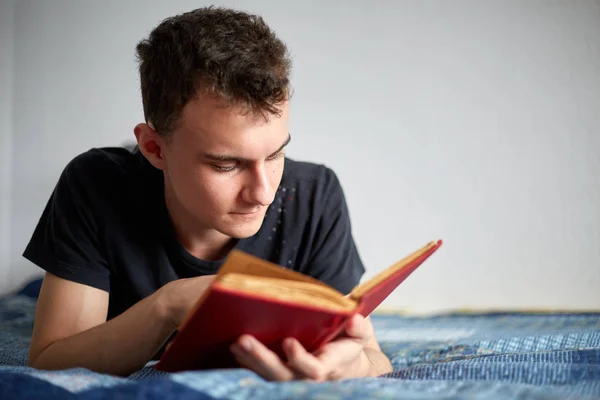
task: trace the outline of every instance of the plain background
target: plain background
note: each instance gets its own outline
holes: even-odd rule
[[[327,164],[337,172],[343,184],[351,212],[355,238],[368,271],[366,279],[429,240],[443,238],[446,245],[385,302],[382,307],[421,312],[455,309],[600,309],[600,14],[599,1],[366,1],[235,1],[214,3],[261,13],[289,46],[294,62],[290,157]],[[120,145],[134,139],[132,128],[143,119],[133,47],[163,18],[206,4],[196,1],[129,1],[1,0],[0,11],[0,294],[11,291],[42,272],[20,256],[63,167],[72,157],[92,147]]]

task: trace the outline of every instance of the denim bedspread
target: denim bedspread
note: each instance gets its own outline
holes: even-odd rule
[[[477,315],[461,314],[426,317],[409,317],[398,315],[373,315],[377,337],[394,364],[394,372],[386,376],[325,383],[291,382],[287,383],[266,382],[252,372],[243,369],[169,374],[156,372],[150,365],[126,378],[119,378],[79,369],[52,372],[35,370],[25,366],[39,280],[34,282],[20,292],[0,299],[0,399],[17,399],[42,398],[66,400],[75,399],[133,398],[140,399],[218,399],[259,400],[308,398],[335,399],[385,399],[389,398],[434,399],[472,398],[499,399],[529,399],[600,398],[600,314],[521,314],[501,313]]]

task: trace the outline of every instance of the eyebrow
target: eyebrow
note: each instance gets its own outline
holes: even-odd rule
[[[224,162],[240,162],[249,161],[244,158],[226,155],[223,155],[206,153],[204,155],[205,158],[213,161]],[[288,132],[288,136],[285,141],[276,151],[269,155],[269,158],[279,153],[291,142],[291,136]]]

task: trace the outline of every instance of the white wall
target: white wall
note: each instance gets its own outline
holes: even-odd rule
[[[374,3],[366,0],[344,2],[344,8],[329,2],[220,2],[262,13],[292,49],[295,61],[291,156],[332,165],[344,183],[354,222],[355,236],[370,276],[425,242],[441,236],[447,244],[388,300],[383,307],[422,311],[458,308],[600,308],[600,180],[600,3],[596,1],[402,1]],[[39,271],[20,256],[62,167],[76,154],[93,146],[120,144],[132,137],[132,128],[142,117],[133,46],[164,17],[199,6],[200,2],[41,1],[16,2],[14,25],[14,103],[10,251],[11,285],[15,286]]]
[[[10,220],[11,178],[11,168],[12,128],[13,93],[12,89],[13,83],[13,50],[14,38],[13,34],[14,24],[14,2],[10,0],[3,0],[0,4],[0,293],[7,291],[10,287],[11,282],[10,255],[11,250],[10,241]]]

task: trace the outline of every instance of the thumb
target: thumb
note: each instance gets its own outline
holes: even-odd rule
[[[366,323],[364,318],[361,314],[356,314],[349,320],[347,326],[346,324],[345,332],[347,336],[363,341],[367,339],[368,333],[366,327]]]

